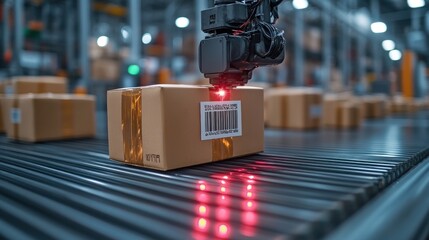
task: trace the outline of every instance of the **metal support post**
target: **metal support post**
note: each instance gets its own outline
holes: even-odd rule
[[[365,38],[362,36],[358,36],[357,39],[357,79],[358,89],[359,94],[364,94],[366,91],[365,75],[366,71],[365,68]]]
[[[130,16],[131,36],[130,57],[130,61],[131,61],[135,63],[140,59],[141,55],[141,26],[140,22],[141,16],[141,1],[139,0],[129,0],[130,12]]]
[[[332,32],[331,30],[332,24],[332,20],[330,10],[330,5],[324,5],[323,10],[322,8],[323,14],[323,49],[323,74],[324,72],[322,79],[323,83],[323,87],[325,90],[329,89],[329,85],[331,78],[332,56],[332,41],[331,36]]]
[[[304,25],[303,10],[295,10],[294,33],[294,79],[294,85],[299,86],[304,86],[304,58],[303,39]]]
[[[80,29],[80,57],[81,77],[80,81],[78,85],[85,88],[89,90],[90,84],[90,72],[88,48],[89,35],[90,17],[90,0],[79,0],[79,15],[80,23],[79,21]]]
[[[21,63],[21,57],[23,46],[23,0],[14,0],[14,20],[15,40],[14,38],[15,47],[13,55],[13,74],[17,75],[21,75],[22,74]]]
[[[201,11],[208,8],[208,1],[206,0],[195,0],[195,14],[196,18],[195,23],[195,50],[195,65],[194,63],[195,69],[195,73],[197,74],[201,74],[198,67],[199,55],[199,42],[205,38],[205,34],[201,29]]]
[[[75,53],[74,49],[75,43],[74,45],[75,40],[74,27],[75,27],[74,23],[75,17],[74,15],[75,13],[72,0],[68,0],[65,5],[65,9],[67,17],[66,20],[66,48],[67,66],[67,70],[69,75],[75,71]]]
[[[381,49],[379,45],[378,37],[374,37],[372,41],[373,62],[374,73],[377,80],[382,78],[381,77],[381,66],[382,68],[381,61]],[[379,20],[380,11],[379,8],[379,1],[371,1],[371,10],[372,14],[377,21]]]

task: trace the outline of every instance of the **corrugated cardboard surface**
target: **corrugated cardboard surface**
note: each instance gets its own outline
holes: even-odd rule
[[[15,94],[38,93],[67,93],[67,79],[62,77],[46,76],[23,76],[21,77],[15,77],[10,80],[6,81],[5,86],[5,94]]]
[[[32,142],[46,141],[75,138],[95,137],[95,100],[93,96],[88,96],[64,94],[25,94],[7,97],[2,101],[5,114],[3,118],[6,127],[6,131],[9,138]],[[10,113],[14,105],[20,110],[21,116],[21,122],[16,126],[11,122]]]
[[[267,93],[267,96],[265,100],[266,112],[266,125],[269,127],[275,127],[299,129],[311,129],[320,127],[321,122],[322,100],[322,95],[320,90],[309,88],[285,88],[283,89],[276,89]]]
[[[132,164],[162,170],[167,170],[204,163],[213,162],[213,149],[212,140],[201,141],[200,126],[200,101],[210,101],[209,88],[201,86],[177,85],[165,85],[141,86],[142,102],[142,114],[143,158],[140,163]],[[235,157],[263,151],[263,89],[248,87],[240,87],[231,91],[230,100],[240,100],[242,108],[242,136],[233,137],[233,153],[231,157]],[[121,95],[127,89],[108,90],[108,116],[109,154],[112,159],[124,162],[124,141],[121,128],[122,121],[121,116]],[[158,161],[153,161],[152,156],[157,156]]]

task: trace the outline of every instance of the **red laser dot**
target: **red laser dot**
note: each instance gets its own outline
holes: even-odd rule
[[[228,176],[224,175],[226,176],[223,176],[223,179],[228,179]]]
[[[219,232],[224,235],[227,234],[228,230],[227,226],[223,224],[219,226]]]
[[[225,196],[222,195],[221,198],[223,200],[225,200]]]
[[[198,221],[198,227],[201,229],[205,229],[207,225],[207,220],[203,218],[200,218]]]
[[[223,97],[224,97],[226,93],[225,90],[221,89],[216,93],[220,96]]]
[[[201,214],[205,214],[207,210],[205,206],[200,206],[199,209],[199,213]]]
[[[223,184],[225,184],[227,183],[223,180],[221,180],[222,185]]]
[[[199,189],[203,191],[207,188],[206,187],[204,184],[200,184],[199,188],[201,188]]]
[[[247,202],[247,207],[250,208],[253,206],[253,203],[250,201]]]
[[[254,177],[255,176],[251,175],[250,174],[249,179],[254,179]]]
[[[247,190],[251,190],[252,189],[252,185],[247,185]]]
[[[221,192],[226,192],[226,188],[225,187],[221,187],[220,191],[221,189]]]
[[[247,196],[248,198],[252,197],[252,192],[247,192]]]

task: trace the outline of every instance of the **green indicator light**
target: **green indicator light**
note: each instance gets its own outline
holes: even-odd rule
[[[134,76],[139,74],[140,73],[140,69],[138,65],[134,64],[130,65],[128,67],[128,72],[130,75],[134,75]]]

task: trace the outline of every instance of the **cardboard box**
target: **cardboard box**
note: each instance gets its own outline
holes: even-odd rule
[[[337,94],[326,94],[323,98],[322,122],[323,126],[330,127],[337,127],[339,126],[338,119],[338,109],[342,103],[343,103],[349,100],[349,97],[343,95]]]
[[[8,95],[16,94],[37,93],[67,93],[67,79],[62,77],[48,76],[23,76],[21,77],[15,77],[5,82],[5,93]]]
[[[387,97],[383,95],[374,95],[370,96],[366,96],[361,98],[362,102],[364,105],[364,114],[365,118],[370,118],[372,119],[381,118],[385,117],[387,113],[386,111],[387,101]]]
[[[92,79],[96,80],[111,81],[118,81],[120,77],[121,71],[121,62],[119,59],[113,58],[102,58],[100,59],[96,59],[92,60],[91,68],[92,78]]]
[[[8,96],[4,98],[2,102],[4,113],[3,118],[5,125],[8,138],[31,142],[35,142],[65,139],[95,137],[95,97],[86,95],[56,94],[24,94],[22,95]]]
[[[390,103],[392,107],[392,112],[395,113],[413,113],[419,110],[424,109],[424,104],[425,103],[420,100],[411,98],[405,98],[401,96],[395,96],[390,102]]]
[[[5,92],[4,93],[4,88],[6,80],[0,80],[0,94],[4,94]]]
[[[323,125],[327,127],[342,128],[355,128],[360,126],[363,121],[363,117],[364,111],[363,105],[359,99],[348,94],[328,94],[324,96],[323,103],[323,110],[322,119]]]
[[[266,93],[267,95],[265,99],[266,115],[266,125],[269,127],[298,129],[314,129],[320,127],[321,123],[322,103],[322,96],[321,91],[311,88],[286,88],[282,89],[276,89]]]
[[[345,129],[348,128],[358,128],[362,123],[362,116],[363,112],[359,102],[353,101],[347,101],[349,102],[344,102],[339,105],[337,109],[337,117],[338,127]]]
[[[255,153],[262,152],[264,147],[263,104],[263,89],[248,87],[240,87],[227,92],[223,98],[211,89],[205,86],[177,85],[164,84],[144,87],[119,89],[108,91],[107,97],[108,107],[108,122],[109,154],[110,158],[128,164],[161,170],[167,170],[232,158]],[[211,127],[216,130],[220,126],[227,126],[234,136],[230,137],[209,135],[204,129]],[[227,110],[222,110],[222,116],[220,113],[214,114],[211,108],[202,105],[213,103],[215,100],[213,109],[220,109],[220,106],[226,106],[231,109],[229,117],[220,117],[225,115]],[[216,122],[206,116],[218,116]],[[204,139],[208,137],[219,137],[216,139]],[[240,135],[238,129],[241,129],[241,137]],[[239,116],[241,112],[241,121]]]
[[[402,98],[397,98],[395,97],[391,102],[391,106],[393,114],[394,113],[403,113],[407,112],[407,102]]]
[[[360,119],[359,119],[361,123],[364,122],[366,113],[366,107],[361,97],[355,96],[351,96],[347,102],[354,104],[359,108],[359,114]],[[384,105],[385,105],[385,109],[386,108],[388,107],[387,103],[389,102],[387,100]],[[385,112],[387,113],[387,109],[386,110]]]
[[[4,98],[4,95],[2,94],[0,94],[0,133],[4,133],[5,131],[5,129],[3,121],[3,113],[1,101],[2,102]]]

